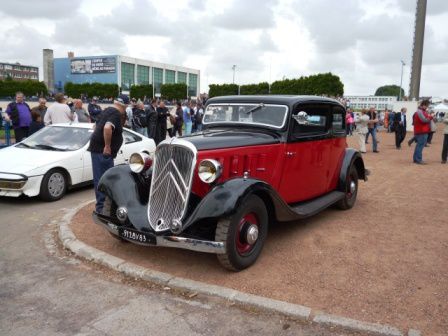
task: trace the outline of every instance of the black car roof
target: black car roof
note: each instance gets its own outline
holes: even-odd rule
[[[211,98],[207,101],[207,105],[211,104],[222,103],[261,103],[280,104],[287,105],[291,106],[297,103],[310,102],[321,102],[342,105],[340,102],[334,99],[318,96],[292,95],[238,95],[236,96],[223,96]]]

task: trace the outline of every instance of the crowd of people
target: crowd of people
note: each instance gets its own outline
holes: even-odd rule
[[[169,109],[163,100],[153,99],[145,103],[141,100],[132,99],[126,109],[124,126],[152,139],[157,144],[166,139],[167,134],[171,137],[186,135],[202,130],[202,119],[204,111],[202,102],[189,101],[177,102]],[[55,94],[53,103],[48,107],[46,98],[39,98],[38,105],[32,108],[25,102],[23,93],[17,92],[15,100],[7,106],[5,119],[12,124],[14,130],[16,142],[19,142],[49,124],[82,122],[87,123],[97,123],[103,110],[98,103],[98,98],[94,96],[88,104],[87,109],[83,108],[83,100],[69,98],[60,93]]]
[[[347,135],[352,135],[355,130],[357,132],[360,153],[366,153],[366,144],[370,144],[368,143],[370,135],[372,139],[372,153],[379,153],[378,144],[379,143],[378,134],[379,125],[382,125],[388,133],[395,133],[395,143],[396,149],[401,149],[401,146],[407,134],[407,127],[408,123],[407,116],[407,108],[402,108],[399,112],[385,111],[380,114],[372,107],[368,110],[363,108],[360,114],[356,114],[348,108],[346,118]],[[434,134],[437,129],[436,122],[441,121],[445,124],[444,133],[444,140],[441,157],[442,157],[441,163],[446,165],[448,153],[448,115],[442,112],[437,114],[429,110],[430,100],[423,100],[416,111],[412,114],[412,123],[414,131],[413,137],[408,142],[409,147],[415,142],[416,144],[413,155],[413,163],[423,165],[427,163],[423,160],[423,150],[430,145]]]

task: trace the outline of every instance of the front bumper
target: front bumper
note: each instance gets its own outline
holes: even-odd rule
[[[119,235],[118,225],[115,224],[110,221],[107,216],[101,215],[95,212],[93,212],[92,216],[95,223],[105,228],[113,234],[123,239],[136,244],[146,246],[157,246],[178,248],[201,252],[219,254],[224,254],[226,251],[224,242],[219,242],[204,240],[200,240],[186,237],[174,236],[159,236],[152,233],[143,232],[133,229],[133,231],[139,232],[139,233],[152,236],[155,243],[145,243],[136,241]]]

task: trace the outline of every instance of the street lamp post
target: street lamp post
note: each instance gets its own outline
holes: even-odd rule
[[[401,65],[402,63],[401,70],[401,77],[399,91],[399,96],[398,100],[401,101],[402,84],[403,74],[403,69],[406,64],[405,63],[402,59],[401,61]]]
[[[235,82],[235,73],[237,65],[233,65],[232,67],[233,73],[233,85]]]

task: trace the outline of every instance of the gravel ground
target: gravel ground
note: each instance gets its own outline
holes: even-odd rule
[[[429,164],[424,166],[412,164],[412,149],[405,142],[411,136],[409,132],[401,150],[395,150],[393,134],[380,133],[379,154],[372,153],[370,145],[364,159],[371,172],[368,183],[361,182],[356,206],[348,211],[330,209],[312,218],[294,223],[280,224],[270,229],[268,239],[261,256],[256,264],[243,272],[231,273],[221,268],[214,255],[164,248],[148,248],[119,242],[93,223],[90,216],[93,206],[89,206],[78,213],[72,224],[72,229],[78,238],[90,245],[136,264],[178,276],[223,286],[258,295],[299,304],[330,313],[369,322],[375,322],[393,325],[402,328],[417,328],[427,335],[448,335],[448,229],[448,206],[446,193],[448,189],[448,166],[440,163],[442,136],[440,125],[432,145],[424,150],[424,158]],[[356,139],[349,137],[348,144],[356,148]]]

